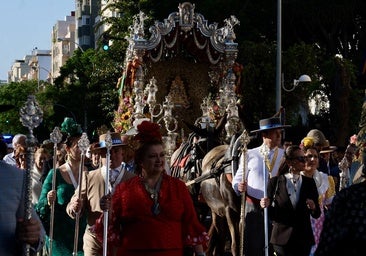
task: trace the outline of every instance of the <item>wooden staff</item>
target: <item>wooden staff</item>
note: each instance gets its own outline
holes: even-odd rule
[[[79,141],[78,142],[78,146],[81,151],[81,162],[80,160],[78,179],[79,179],[78,186],[78,198],[81,199],[82,181],[82,175],[84,167],[84,158],[87,150],[90,144],[86,133],[83,133]],[[79,228],[80,216],[80,211],[76,213],[75,220],[75,225],[74,242],[74,246],[73,255],[75,256],[77,255],[78,247]]]
[[[110,191],[109,190],[109,179],[110,159],[110,150],[112,146],[112,139],[109,131],[108,131],[105,138],[105,143],[107,151],[106,156],[106,169],[105,188],[105,195],[108,195]],[[108,239],[108,225],[109,213],[107,208],[104,212],[103,221],[104,219],[103,236],[103,256],[107,256],[107,249],[108,243],[107,245]]]
[[[53,162],[53,168],[52,187],[52,191],[56,191],[56,178],[57,158],[57,147],[58,143],[60,143],[62,139],[62,134],[59,128],[60,127],[55,127],[53,131],[50,135],[50,141],[54,143]],[[54,223],[55,207],[55,203],[56,199],[52,202],[51,209],[50,219],[49,240],[49,255],[52,256],[53,241]]]
[[[24,126],[28,128],[29,134],[26,139],[27,153],[26,161],[25,180],[25,199],[24,216],[27,220],[31,219],[33,207],[32,202],[32,186],[31,169],[34,164],[34,154],[37,143],[37,141],[33,134],[33,129],[37,127],[41,123],[43,119],[43,113],[36,100],[34,95],[29,95],[27,100],[24,106],[20,110],[20,120]],[[31,254],[30,249],[30,245],[26,243],[25,248],[25,255],[29,256]]]
[[[263,159],[263,174],[264,194],[265,199],[267,196],[267,187],[268,179],[267,168],[266,168],[268,160],[269,151],[270,151],[269,147],[265,144],[264,143],[261,149],[260,150],[261,155],[262,153]],[[264,209],[264,227],[265,251],[265,256],[267,256],[269,255],[269,251],[268,230],[268,209],[266,206]]]
[[[246,196],[246,191],[244,191],[241,196],[241,202],[240,223],[240,256],[244,255],[244,240],[245,236],[244,232],[245,226],[245,216]],[[243,164],[242,182],[245,182],[246,180],[247,159],[247,146],[250,141],[250,138],[245,128],[241,136],[242,146],[242,150],[241,148],[243,159],[242,166]]]

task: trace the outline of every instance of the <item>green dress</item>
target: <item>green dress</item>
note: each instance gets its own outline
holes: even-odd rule
[[[73,185],[66,183],[58,169],[56,169],[56,190],[57,198],[55,204],[54,227],[52,249],[53,256],[57,256],[72,255],[74,247],[75,220],[69,217],[66,212],[66,207],[74,193],[75,189]],[[50,218],[50,208],[47,201],[47,194],[52,188],[53,169],[52,171],[51,169],[44,182],[38,204],[36,206],[36,210],[44,223],[47,234],[49,231],[49,227],[46,223]],[[78,255],[83,255],[83,237],[86,226],[86,218],[81,215],[79,225]],[[46,244],[47,250],[49,245],[49,240],[47,235]]]

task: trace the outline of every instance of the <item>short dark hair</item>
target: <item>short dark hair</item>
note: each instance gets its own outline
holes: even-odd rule
[[[134,159],[135,165],[136,163],[135,169],[135,173],[138,175],[140,175],[142,171],[141,166],[142,161],[146,154],[147,150],[148,149],[152,146],[159,145],[163,145],[162,141],[160,140],[152,140],[148,142],[140,144],[140,146],[136,149]]]

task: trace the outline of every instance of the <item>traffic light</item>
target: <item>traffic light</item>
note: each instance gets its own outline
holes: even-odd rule
[[[109,44],[109,36],[105,34],[102,36],[102,47],[104,51],[108,51],[110,47]]]

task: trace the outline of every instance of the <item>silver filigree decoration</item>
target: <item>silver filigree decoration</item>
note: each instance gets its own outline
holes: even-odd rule
[[[171,42],[169,44],[166,40],[166,37],[163,38],[165,46],[170,49],[171,48],[175,45],[178,37],[178,30],[176,30],[175,34]]]
[[[53,131],[50,135],[50,141],[55,144],[57,144],[61,142],[62,138],[62,134],[59,128],[59,127],[56,126]]]
[[[84,155],[85,155],[86,152],[89,147],[90,144],[87,134],[84,132],[81,137],[78,142],[78,146],[81,151],[81,154]]]
[[[188,2],[186,2],[182,4],[179,4],[178,9],[179,7],[179,25],[180,25],[182,30],[186,32],[192,29],[194,24],[194,14],[195,4],[192,4]]]
[[[248,145],[250,141],[250,137],[246,129],[244,129],[241,136],[241,141],[243,146],[242,148],[242,152],[247,152],[247,145]]]
[[[267,159],[270,151],[269,147],[265,144],[263,144],[260,149],[260,154],[265,158],[263,159]]]
[[[140,11],[140,13],[139,14],[134,16],[133,19],[133,27],[134,39],[140,40],[144,40],[144,21],[148,18],[145,14],[144,12]]]
[[[196,45],[198,49],[202,50],[206,47],[208,42],[207,37],[205,40],[203,44],[200,44],[197,38],[195,30],[193,30],[193,37],[195,44]]]
[[[105,139],[105,145],[108,151],[109,150],[112,148],[112,140],[110,131],[107,131]]]
[[[39,126],[39,125],[43,120],[43,112],[39,106],[38,102],[36,100],[34,95],[29,95],[27,100],[25,104],[20,110],[20,121],[22,122],[23,126],[27,127],[32,134],[33,134],[33,129]]]
[[[31,169],[34,164],[34,154],[37,143],[37,141],[33,134],[33,129],[37,127],[42,122],[43,118],[42,119],[43,113],[36,100],[34,95],[29,95],[27,100],[24,105],[20,110],[20,120],[24,126],[28,128],[29,134],[26,140],[27,152],[26,159],[25,182],[25,190],[24,215],[26,219],[30,219],[32,216],[32,186]],[[25,249],[25,255],[30,255],[30,244],[26,244]]]
[[[232,31],[235,25],[240,25],[240,21],[233,15],[231,15],[230,18],[225,19],[224,22],[227,28]]]

